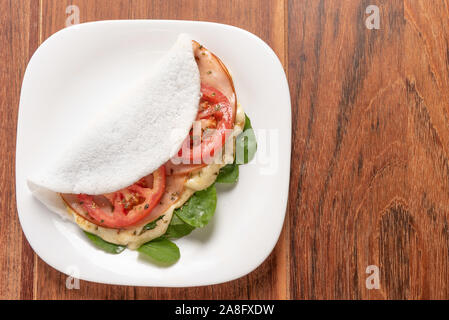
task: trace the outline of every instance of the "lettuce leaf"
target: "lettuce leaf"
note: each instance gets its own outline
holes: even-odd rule
[[[106,252],[113,254],[118,254],[122,252],[126,247],[126,246],[114,244],[109,242],[107,242],[98,236],[88,232],[84,231],[84,232],[94,245],[99,248]]]
[[[238,165],[233,163],[234,164],[228,164],[223,167],[219,170],[219,173],[216,180],[217,183],[235,183],[238,181],[239,173],[239,169]]]
[[[170,223],[165,234],[164,235],[165,238],[172,239],[177,239],[187,235],[191,233],[191,232],[196,228],[186,223],[178,217],[176,213],[174,213]]]
[[[166,264],[172,264],[179,260],[180,256],[180,251],[176,244],[169,240],[161,237],[146,243],[137,249],[137,251],[145,255],[158,262]]]
[[[215,186],[212,185],[206,189],[199,191],[195,192],[193,196],[180,208],[175,210],[175,214],[183,221],[191,226],[196,227],[203,227],[208,224],[208,223],[213,216],[216,208],[217,199]]]
[[[236,158],[234,162],[238,164],[245,164],[249,162],[253,159],[255,154],[257,150],[257,143],[255,135],[249,118],[245,113],[245,123],[243,131],[236,139]]]

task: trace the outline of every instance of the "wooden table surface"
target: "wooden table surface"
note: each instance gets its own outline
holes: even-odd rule
[[[449,298],[449,5],[447,1],[391,0],[320,0],[234,0],[188,0],[94,0],[0,0],[0,245],[0,299],[174,299],[178,298],[209,299],[411,299]],[[279,242],[270,257],[256,270],[243,278],[223,284],[196,288],[148,288],[102,285],[81,281],[79,290],[65,289],[66,276],[53,269],[36,256],[23,235],[17,216],[15,194],[15,146],[17,115],[22,77],[31,55],[46,38],[64,27],[68,16],[65,9],[72,4],[78,6],[80,22],[110,19],[180,19],[213,21],[234,25],[252,32],[268,43],[278,55],[288,76],[292,100],[292,151],[290,191],[286,221]],[[364,23],[369,15],[364,11],[371,3],[380,7],[380,29],[368,29]],[[366,288],[366,269],[370,264],[379,267],[380,289]]]

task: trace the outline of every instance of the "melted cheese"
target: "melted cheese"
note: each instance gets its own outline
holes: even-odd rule
[[[174,210],[180,207],[197,191],[203,190],[207,188],[215,182],[219,171],[225,164],[221,164],[214,163],[208,165],[192,174],[187,180],[184,185],[185,188],[178,201],[176,202],[163,213],[162,219],[158,220],[154,229],[148,230],[142,230],[147,223],[143,224],[127,229],[115,229],[100,227],[83,218],[68,207],[67,209],[81,229],[94,234],[109,242],[122,245],[126,245],[130,249],[136,249],[145,243],[161,236],[165,233],[173,215]],[[235,139],[243,130],[245,122],[245,114],[240,104],[237,104],[235,123],[231,139]],[[224,159],[223,163],[231,163],[234,159]]]

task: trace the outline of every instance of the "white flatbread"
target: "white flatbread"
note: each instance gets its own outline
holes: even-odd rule
[[[28,185],[35,196],[49,206],[53,204],[52,192],[98,194],[113,192],[128,186],[154,171],[176,154],[189,131],[197,115],[200,95],[200,74],[193,53],[191,39],[186,35],[180,35],[176,43],[158,63],[145,79],[130,91],[126,92],[112,105],[106,105],[91,122],[87,129],[80,133],[76,141],[69,143],[66,150],[61,150],[61,156],[40,172],[28,179]],[[61,207],[58,198],[56,206]]]

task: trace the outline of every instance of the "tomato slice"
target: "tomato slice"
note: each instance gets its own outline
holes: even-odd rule
[[[206,162],[206,160],[214,156],[215,151],[223,147],[227,137],[227,130],[232,129],[234,122],[234,110],[229,101],[220,91],[208,85],[202,84],[201,89],[202,96],[200,100],[200,107],[197,116],[197,121],[202,121],[202,132],[204,132],[201,137],[201,154],[193,152],[193,145],[195,140],[193,137],[193,131],[191,130],[190,134],[185,141],[181,150],[179,151],[178,156],[190,163],[195,163]],[[207,129],[213,129],[209,135]],[[187,150],[186,154],[182,153]]]
[[[197,120],[201,122],[201,127],[202,131],[200,139],[194,136],[192,130],[184,142],[182,147],[178,154],[183,164],[194,164],[209,163],[217,150],[222,148],[227,138],[227,129],[232,129],[234,124],[236,108],[236,95],[231,75],[220,59],[207,49],[195,41],[192,42],[195,58],[200,72],[201,84],[201,91],[202,95],[197,116]],[[200,152],[196,152],[197,148],[193,148],[201,143],[199,147]]]
[[[164,192],[166,179],[165,166],[161,166],[159,169],[130,186],[113,193],[105,194],[101,196],[95,196],[84,194],[77,195],[81,208],[88,213],[84,217],[93,223],[102,226],[110,228],[122,228],[134,225],[149,215],[154,207],[158,204]]]

